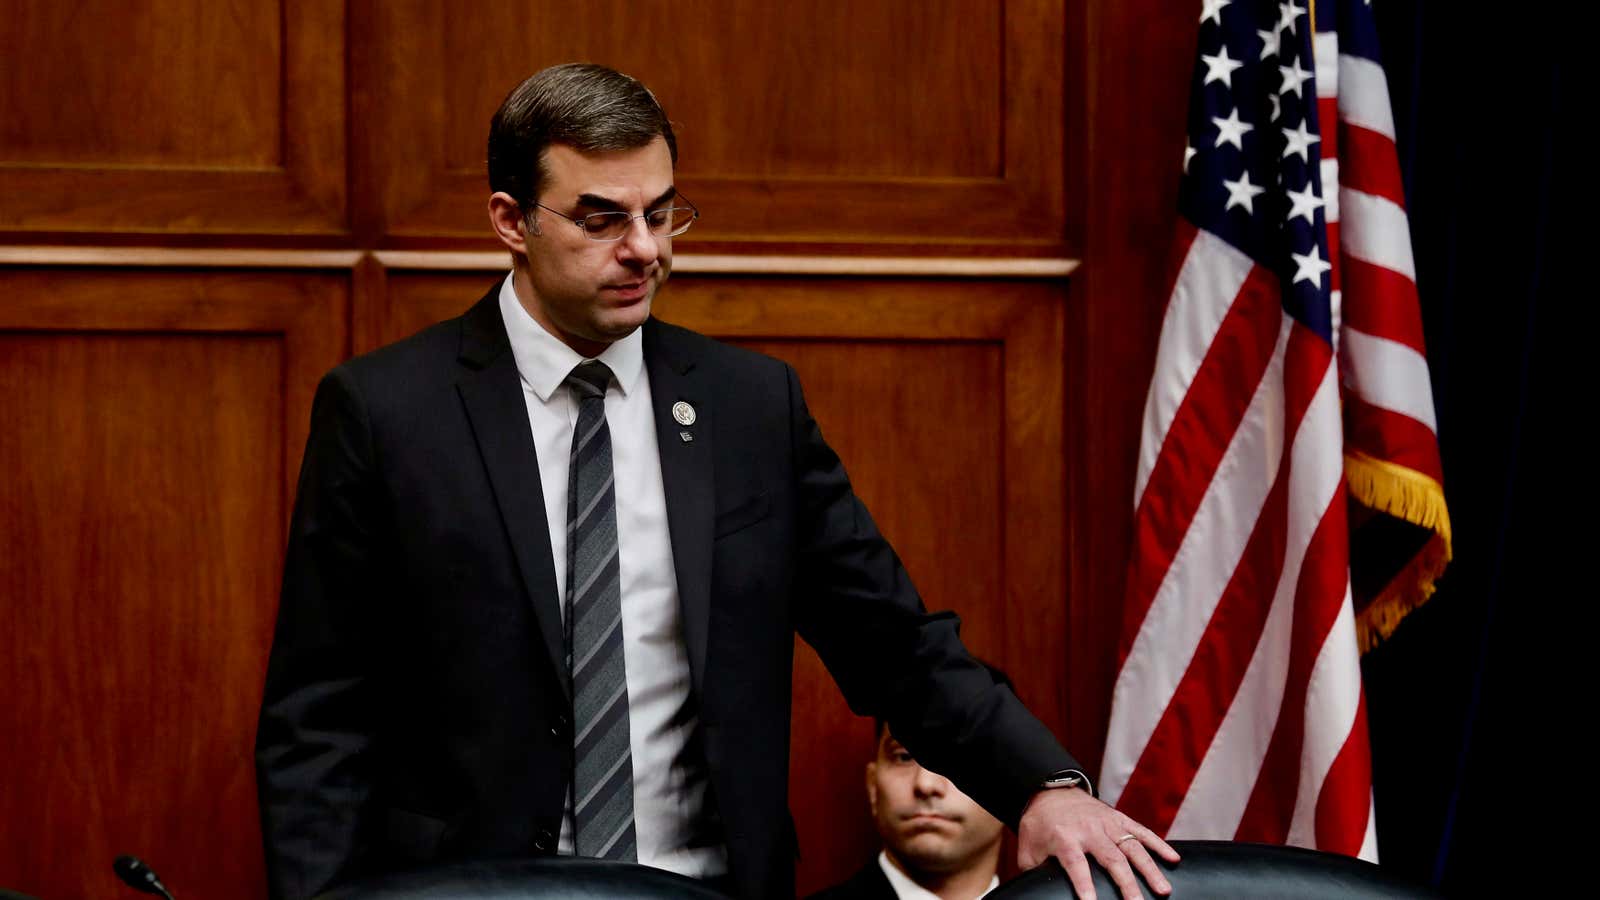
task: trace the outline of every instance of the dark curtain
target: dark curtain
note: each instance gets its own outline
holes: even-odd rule
[[[1455,896],[1480,895],[1510,878],[1558,871],[1589,829],[1567,832],[1553,812],[1591,794],[1587,759],[1571,759],[1570,742],[1587,723],[1592,675],[1578,674],[1586,610],[1592,589],[1574,541],[1586,528],[1585,441],[1575,440],[1589,414],[1592,378],[1557,374],[1585,357],[1556,347],[1597,295],[1589,261],[1598,255],[1576,214],[1592,192],[1576,158],[1592,146],[1566,60],[1582,29],[1563,5],[1492,6],[1376,0],[1412,231],[1456,555],[1434,598],[1365,659],[1381,861]]]

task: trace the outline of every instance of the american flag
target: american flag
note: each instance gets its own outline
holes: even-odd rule
[[[1364,0],[1321,0],[1315,13],[1297,1],[1203,0],[1183,163],[1174,279],[1145,410],[1124,624],[1101,786],[1104,799],[1165,836],[1285,843],[1377,859],[1370,756],[1359,656],[1427,596],[1450,551],[1431,395],[1388,98],[1371,8]],[[1352,556],[1351,523],[1377,515],[1398,519],[1426,536],[1387,554],[1388,570],[1374,580]]]

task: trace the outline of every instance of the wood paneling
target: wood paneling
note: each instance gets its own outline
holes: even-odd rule
[[[975,651],[1010,671],[1021,694],[1048,725],[1063,734],[1067,669],[1059,649],[1065,629],[1065,566],[1059,551],[1064,541],[1062,293],[1058,283],[676,276],[656,304],[661,318],[785,359],[799,371],[812,412],[844,462],[860,495],[903,560],[930,608],[952,608],[964,618],[963,637]],[[863,797],[862,768],[872,753],[872,724],[851,714],[814,653],[797,646],[790,799],[801,841],[800,887],[803,893],[843,879],[877,846]],[[497,277],[430,274],[389,274],[385,342],[467,308]]]
[[[76,233],[213,234],[337,234],[345,231],[344,5],[336,0],[283,0],[279,3],[185,0],[132,3],[98,0],[68,4],[22,0],[0,17],[0,57],[14,62],[0,86],[0,231],[46,234]]]
[[[0,80],[0,104],[13,113],[0,122],[8,162],[37,165],[165,165],[263,168],[281,166],[282,81],[258,76],[280,68],[282,34],[278,4],[173,0],[160,5],[99,0],[70,4],[23,0],[0,24],[0,45],[15,59],[32,47],[51,46],[56,52],[31,58],[22,78]],[[108,26],[103,29],[82,27],[91,21]],[[116,54],[106,53],[114,35]]]
[[[1005,445],[1005,421],[997,398],[1003,394],[1004,348],[999,342],[891,341],[740,341],[795,365],[814,414],[845,464],[862,498],[901,557],[929,608],[956,610],[963,618],[962,637],[973,651],[996,662],[1007,660],[1004,552],[1003,475],[995,450]],[[801,840],[801,893],[843,880],[859,867],[877,841],[863,791],[863,768],[874,752],[872,723],[851,714],[814,651],[797,641],[790,804]]]
[[[1067,475],[1070,495],[1068,626],[1055,640],[1056,652],[1065,652],[1071,674],[1067,735],[1087,766],[1098,771],[1116,673],[1116,649],[1122,626],[1123,591],[1133,512],[1133,488],[1143,410],[1172,272],[1169,260],[1175,229],[1188,86],[1198,28],[1193,9],[1183,4],[1097,2],[1074,7],[1075,27],[1067,55],[1082,67],[1081,122],[1088,142],[1087,165],[1075,176],[1084,180],[1084,264],[1072,279],[1067,307]]]
[[[1049,0],[906,0],[862,6],[803,4],[757,9],[733,0],[693,0],[662,6],[606,0],[577,7],[550,2],[503,4],[478,17],[449,16],[443,2],[382,3],[364,0],[352,8],[354,28],[373,37],[352,60],[356,95],[354,140],[363,192],[377,203],[358,212],[361,234],[390,245],[443,240],[486,245],[484,147],[488,119],[510,87],[545,65],[581,58],[614,65],[650,84],[677,125],[681,154],[678,184],[705,214],[684,245],[712,249],[805,245],[928,253],[963,247],[1019,255],[1063,255],[1065,249],[1063,11]]]
[[[265,895],[252,762],[255,721],[275,610],[287,510],[316,378],[344,352],[345,287],[340,277],[244,273],[93,272],[0,269],[0,416],[8,425],[0,434],[0,579],[0,679],[8,694],[0,709],[0,823],[0,885],[47,897],[99,897],[121,892],[109,865],[116,854],[133,852],[152,862],[181,896],[253,897]]]
[[[625,0],[595,0],[561,8],[565,28],[548,28],[554,4],[508,4],[502,15],[445,17],[442,50],[455,64],[447,86],[446,169],[481,176],[485,127],[484,89],[505,91],[544,60],[590,60],[639,75],[663,100],[685,142],[682,175],[739,178],[791,177],[1002,178],[1004,9],[996,0],[883,0],[868,4],[814,3],[755,5],[737,0],[697,0],[668,4],[642,4]],[[927,115],[927,97],[939,97],[940,115]]]

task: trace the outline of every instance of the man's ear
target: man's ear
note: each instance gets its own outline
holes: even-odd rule
[[[524,217],[522,207],[506,192],[494,192],[488,200],[488,211],[492,229],[503,245],[514,254],[527,255],[527,234],[524,230],[528,221]],[[532,235],[539,235],[537,219],[532,219]]]
[[[876,781],[876,761],[866,763],[865,770],[866,791],[869,802],[869,808],[873,816],[877,816],[878,792]]]

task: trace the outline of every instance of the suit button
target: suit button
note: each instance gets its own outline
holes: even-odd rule
[[[534,846],[535,850],[541,853],[549,853],[553,852],[555,845],[555,837],[551,830],[547,829],[539,829],[535,836]]]

